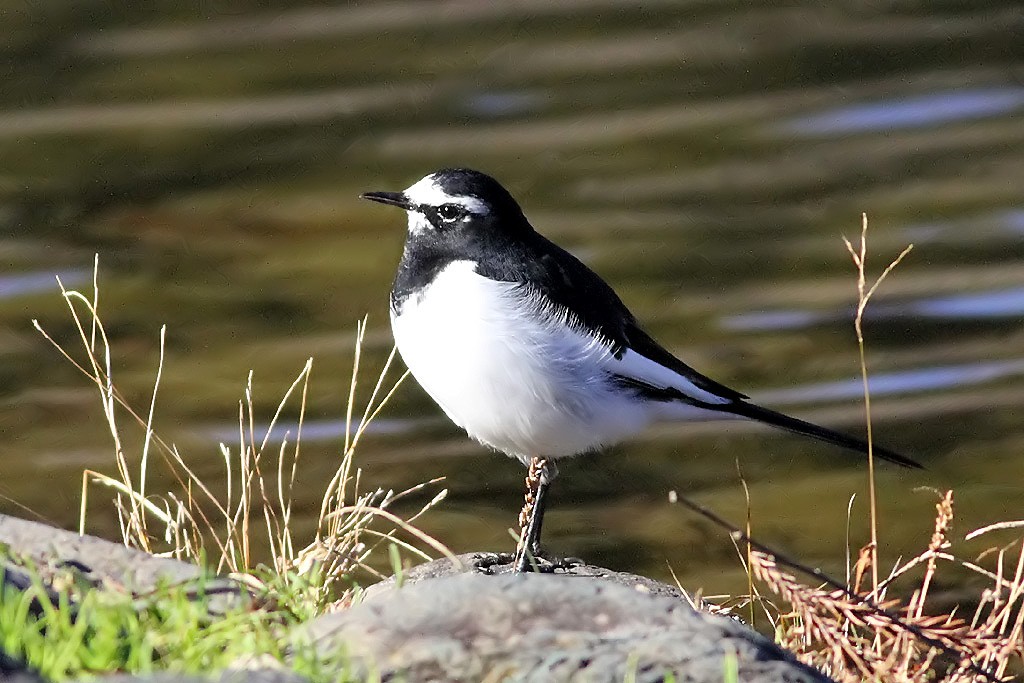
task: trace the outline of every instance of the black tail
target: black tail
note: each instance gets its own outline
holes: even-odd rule
[[[808,436],[851,450],[867,454],[869,445],[864,440],[828,429],[745,401],[737,401],[714,408],[756,420],[788,431]],[[913,460],[893,451],[875,445],[872,450],[876,457],[910,468],[923,469],[923,466]]]

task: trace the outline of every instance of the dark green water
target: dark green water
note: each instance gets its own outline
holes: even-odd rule
[[[64,526],[76,523],[81,469],[115,470],[95,390],[30,327],[33,317],[64,343],[75,336],[52,276],[86,287],[94,253],[100,253],[101,310],[112,338],[116,383],[139,410],[147,409],[162,323],[168,326],[167,353],[155,428],[210,477],[221,467],[216,441],[231,437],[248,370],[254,369],[257,407],[267,419],[308,356],[315,359],[302,466],[299,514],[315,515],[321,483],[337,463],[356,319],[369,314],[367,383],[391,347],[385,301],[403,237],[403,217],[355,199],[362,190],[400,189],[441,165],[468,165],[498,176],[520,199],[534,224],[603,274],[660,340],[692,365],[772,406],[843,429],[864,429],[852,315],[856,278],[840,236],[856,237],[864,211],[871,217],[871,271],[878,272],[910,241],[916,249],[879,292],[866,324],[877,439],[928,464],[924,474],[879,467],[880,501],[886,562],[927,545],[936,489],[956,488],[961,516],[954,533],[1024,513],[1024,13],[1016,2],[765,3],[715,2],[405,2],[297,7],[290,3],[207,2],[200,11],[167,1],[129,12],[99,3],[0,3],[0,265],[0,511],[33,513]],[[740,564],[725,534],[666,502],[669,489],[685,491],[738,522],[745,514],[737,462],[750,486],[755,534],[813,564],[836,569],[843,563],[847,502],[854,493],[853,542],[865,540],[866,468],[860,460],[817,444],[736,423],[661,425],[629,444],[563,464],[546,525],[546,542],[553,551],[667,578],[670,565],[687,587],[741,591]],[[506,548],[521,498],[519,465],[473,445],[409,382],[384,414],[386,430],[367,435],[358,456],[368,482],[396,488],[444,475],[451,496],[423,525],[457,551]],[[97,509],[93,528],[110,534],[114,516]]]

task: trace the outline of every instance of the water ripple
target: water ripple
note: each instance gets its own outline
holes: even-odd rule
[[[792,132],[811,135],[873,132],[906,129],[973,120],[1006,114],[1024,107],[1024,88],[1011,88],[1007,87],[949,91],[844,107],[789,121],[785,127]]]
[[[939,296],[912,300],[901,303],[880,304],[868,309],[866,318],[872,320],[887,320],[913,318],[952,320],[985,320],[1016,317],[1024,315],[1024,287]],[[845,307],[836,311],[822,312],[794,309],[744,313],[723,317],[720,324],[726,329],[740,331],[778,331],[804,329],[817,325],[835,321],[851,319],[854,313],[853,308]]]
[[[984,383],[1011,376],[1024,375],[1024,359],[1007,360],[921,368],[913,370],[873,374],[869,379],[869,386],[872,397],[890,396]],[[839,401],[863,397],[863,385],[860,377],[843,380],[811,384],[795,387],[759,392],[756,399],[778,405],[813,401]]]
[[[76,286],[89,280],[91,276],[91,271],[83,270],[72,270],[56,273],[49,271],[40,271],[10,275],[0,276],[0,299],[8,299],[31,294],[48,291],[56,291],[58,287],[56,280],[58,276],[66,287]]]
[[[365,434],[384,435],[397,435],[440,424],[440,418],[426,418],[388,419],[378,418],[369,423],[364,431]],[[301,438],[302,442],[320,442],[345,439],[346,427],[344,420],[322,419],[324,420],[307,420],[302,424]],[[276,425],[268,436],[268,429],[266,425],[257,425],[254,430],[254,440],[258,443],[266,439],[271,444],[280,444],[287,440],[294,443],[299,430],[297,422],[284,422]],[[238,443],[239,429],[237,424],[224,426],[213,426],[201,431],[203,436],[227,444]],[[350,430],[354,434],[359,428],[359,420],[354,420]]]

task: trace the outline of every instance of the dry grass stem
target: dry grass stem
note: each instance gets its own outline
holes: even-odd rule
[[[1024,662],[1024,640],[1021,633],[1024,609],[1024,546],[1020,540],[1014,542],[1017,553],[1012,572],[1007,577],[1005,548],[995,553],[995,569],[989,573],[994,583],[982,592],[971,621],[956,616],[955,610],[930,614],[925,610],[930,590],[941,564],[972,568],[973,563],[960,560],[946,550],[952,546],[948,533],[954,517],[952,492],[947,491],[938,502],[930,543],[920,554],[894,567],[877,591],[859,587],[856,582],[847,589],[809,585],[779,568],[775,555],[758,550],[753,553],[752,564],[756,577],[789,607],[779,618],[782,628],[777,630],[781,643],[805,662],[817,667],[839,681],[883,680],[898,683],[926,680],[957,683],[1004,680],[1009,671],[1019,673]],[[905,603],[886,595],[893,582],[918,567],[923,568],[920,580]]]
[[[410,517],[393,512],[394,503],[438,485],[439,478],[399,492],[380,489],[364,491],[360,488],[361,471],[353,465],[354,452],[363,434],[407,376],[407,371],[391,384],[387,379],[396,355],[393,348],[381,371],[357,424],[353,424],[366,320],[358,322],[352,377],[349,385],[344,450],[338,467],[323,493],[316,532],[308,543],[300,547],[295,538],[294,492],[313,359],[308,359],[283,396],[267,426],[259,427],[254,397],[254,374],[250,371],[238,412],[238,442],[235,449],[221,443],[219,448],[224,470],[224,490],[219,494],[200,478],[174,446],[160,437],[154,427],[157,397],[165,359],[166,328],[161,328],[159,359],[148,409],[144,418],[125,401],[113,381],[111,341],[99,313],[98,260],[90,296],[60,286],[78,336],[84,360],[63,347],[36,321],[32,322],[39,332],[96,387],[113,444],[117,476],[84,471],[79,531],[85,531],[90,483],[115,490],[115,506],[125,544],[149,552],[195,561],[213,561],[218,571],[250,576],[266,554],[276,576],[300,578],[308,603],[322,610],[330,605],[340,581],[358,569],[376,574],[369,562],[375,548],[390,543],[421,558],[430,557],[420,548],[451,556],[446,547],[414,526],[413,522],[444,499],[447,490],[439,490]],[[157,495],[150,490],[154,452],[160,454],[161,470],[177,483],[176,490]],[[286,431],[276,448],[273,444],[284,410],[297,401],[298,419],[294,435]],[[126,452],[124,434],[137,427],[142,430],[142,447],[135,464]]]
[[[883,280],[911,250],[908,246],[869,288],[865,274],[867,219],[863,217],[859,248],[844,240],[858,271],[858,306],[855,320],[864,393],[869,449],[870,541],[852,558],[850,536],[853,496],[848,504],[846,582],[840,583],[816,569],[802,565],[750,539],[749,522],[746,535],[699,504],[678,497],[679,501],[732,532],[733,542],[743,538],[755,549],[744,554],[737,544],[737,550],[748,569],[767,590],[759,593],[749,589],[746,598],[778,610],[771,618],[778,640],[802,661],[845,683],[865,681],[959,683],[1012,680],[1024,673],[1024,539],[1019,536],[965,560],[951,536],[954,522],[954,498],[951,490],[939,495],[927,547],[908,559],[896,561],[884,579],[879,577],[877,505],[875,495],[870,400],[863,330],[864,308]],[[959,606],[943,605],[948,595],[934,596],[935,586],[950,583],[950,578],[940,582],[939,577],[955,572],[961,575],[961,584],[976,585],[979,577],[986,583],[974,598],[959,598]],[[977,541],[983,536],[1024,530],[1024,520],[991,523],[965,535],[963,542]],[[811,578],[810,584],[780,567],[787,566]],[[764,598],[765,593],[776,596],[775,604]]]
[[[870,546],[873,589],[878,589],[878,559],[877,555],[878,543],[878,527],[872,418],[863,326],[864,313],[871,298],[885,279],[913,248],[912,244],[907,246],[883,271],[871,286],[867,286],[866,272],[867,254],[867,235],[868,223],[867,214],[863,212],[859,244],[857,250],[845,236],[843,240],[857,270],[857,285],[858,299],[855,318],[855,328],[858,345],[860,370],[862,378],[868,450],[868,474],[871,541]]]

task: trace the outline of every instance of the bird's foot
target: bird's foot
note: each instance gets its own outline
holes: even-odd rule
[[[546,556],[540,553],[530,553],[523,560],[517,554],[509,553],[481,553],[473,563],[473,568],[482,573],[492,575],[511,573],[533,572],[542,573],[555,573],[585,564],[582,559],[573,557],[559,558]]]
[[[501,568],[510,565],[515,561],[516,557],[514,553],[500,552],[502,553],[488,552],[483,553],[479,553],[472,564],[473,569],[485,574],[494,574],[503,573]]]

